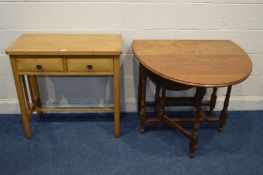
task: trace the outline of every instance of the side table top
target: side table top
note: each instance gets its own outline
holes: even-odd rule
[[[228,40],[133,40],[133,52],[138,61],[145,67],[156,74],[164,78],[183,84],[204,87],[220,87],[237,84],[245,80],[250,74],[252,70],[252,64],[248,55],[237,45],[233,42]]]
[[[98,34],[94,35],[90,34],[23,34],[5,51],[9,55],[121,55],[122,51],[121,40],[121,35]]]

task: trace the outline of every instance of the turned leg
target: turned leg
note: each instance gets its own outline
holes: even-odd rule
[[[194,158],[194,154],[196,149],[196,146],[198,142],[199,128],[200,123],[200,119],[202,116],[202,108],[201,110],[202,102],[203,98],[206,92],[206,88],[204,88],[198,87],[196,90],[195,101],[196,115],[194,120],[192,133],[189,146],[189,154],[190,158]]]
[[[137,103],[138,113],[140,116],[141,106],[141,83],[142,69],[143,69],[141,65],[139,65],[139,76],[138,91],[138,99]]]
[[[166,91],[165,87],[162,87],[162,92],[159,105],[159,116],[161,121],[163,121],[164,110],[165,106],[165,97]]]
[[[139,85],[140,83],[139,87],[140,86],[139,92],[140,98],[138,99],[140,99],[139,103],[140,103],[139,107],[140,111],[139,110],[140,114],[140,132],[143,133],[144,131],[145,122],[146,118],[145,120],[146,114],[145,114],[146,98],[146,81],[147,81],[143,66],[140,63],[140,80]]]
[[[158,84],[156,84],[155,100],[155,112],[158,118],[162,117],[160,115],[160,85]]]
[[[219,122],[219,126],[218,130],[221,131],[223,131],[224,127],[225,126],[228,115],[228,109],[230,96],[231,92],[232,86],[228,86],[226,95],[224,103],[223,110],[221,112]]]
[[[210,104],[209,103],[210,108],[209,113],[211,114],[214,110],[216,104],[217,96],[217,88],[213,88],[213,91],[211,95]]]

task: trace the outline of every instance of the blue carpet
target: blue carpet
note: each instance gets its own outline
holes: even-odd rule
[[[223,133],[218,133],[214,126],[209,126],[205,125],[201,128],[200,137],[195,159],[188,158],[188,140],[172,129],[164,126],[148,127],[143,135],[138,132],[138,116],[134,113],[122,114],[121,119],[122,137],[118,139],[113,138],[113,125],[112,114],[47,114],[40,118],[33,116],[31,121],[33,132],[33,139],[29,140],[25,139],[19,115],[0,115],[0,175],[76,175],[87,174],[102,175],[100,174],[143,175],[197,174],[204,175],[241,175],[245,174],[254,175],[263,175],[263,111],[246,111],[244,112],[230,112],[226,127]]]

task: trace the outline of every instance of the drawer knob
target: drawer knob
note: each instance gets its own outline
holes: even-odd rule
[[[87,69],[90,70],[94,67],[91,65],[87,65]]]
[[[40,65],[36,65],[36,69],[40,70],[41,68],[42,70],[42,66]]]

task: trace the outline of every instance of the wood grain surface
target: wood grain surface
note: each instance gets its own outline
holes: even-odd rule
[[[122,50],[121,45],[121,36],[116,34],[117,35],[110,35],[102,34],[104,35],[78,34],[23,34],[5,51],[9,55],[120,55]]]
[[[121,40],[121,35],[98,35],[76,34],[22,34],[6,51],[10,58],[21,111],[25,134],[28,139],[32,138],[32,132],[30,124],[30,119],[34,111],[41,115],[44,112],[66,112],[64,111],[75,112],[79,111],[88,112],[95,112],[99,111],[110,112],[114,112],[114,137],[121,137],[120,120],[120,56],[122,51]],[[37,77],[42,75],[47,76],[113,76],[114,82],[114,107],[70,108],[54,108],[42,107],[41,103],[40,94],[37,81]]]
[[[151,71],[164,78],[183,84],[201,87],[220,87],[237,84],[241,82],[247,78],[251,72],[252,68],[252,64],[248,55],[237,45],[231,41],[225,40],[133,40],[133,51],[135,56],[142,65]]]

